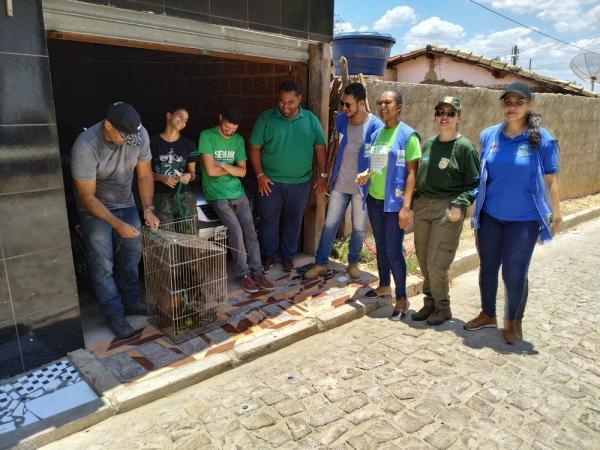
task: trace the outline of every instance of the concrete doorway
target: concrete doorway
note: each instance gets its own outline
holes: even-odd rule
[[[303,63],[276,62],[238,55],[214,56],[105,44],[56,39],[49,36],[48,43],[59,143],[72,242],[86,349],[112,337],[99,310],[86,274],[84,260],[77,234],[78,217],[75,205],[69,166],[71,146],[79,133],[84,129],[102,120],[107,106],[111,101],[124,100],[135,106],[142,116],[143,123],[151,135],[163,131],[165,110],[177,106],[185,106],[190,114],[190,120],[184,134],[196,143],[200,131],[215,125],[220,111],[227,104],[238,105],[245,117],[239,131],[247,140],[258,115],[275,104],[278,84],[285,79],[295,79],[306,92],[307,68]],[[244,183],[250,197],[255,190],[253,174],[249,174]],[[135,329],[146,325],[144,317],[135,317],[131,321]]]

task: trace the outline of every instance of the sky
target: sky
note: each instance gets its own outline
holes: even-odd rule
[[[390,34],[397,40],[392,50],[392,56],[432,44],[468,51],[491,58],[499,57],[503,62],[510,62],[512,46],[516,44],[520,51],[518,65],[528,69],[530,60],[532,71],[544,75],[577,83],[589,89],[590,84],[578,78],[570,69],[570,59],[584,51],[565,45],[507,20],[467,0],[426,0],[404,1],[382,0],[335,0],[336,31],[373,31]],[[477,0],[483,5],[524,24],[561,40],[600,54],[600,0]],[[595,91],[600,93],[600,87],[597,81]]]

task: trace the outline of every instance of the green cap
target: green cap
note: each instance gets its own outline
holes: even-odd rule
[[[439,105],[443,104],[447,104],[451,106],[457,110],[458,111],[462,111],[462,107],[459,99],[455,97],[451,96],[447,96],[440,100],[436,106],[436,109]]]

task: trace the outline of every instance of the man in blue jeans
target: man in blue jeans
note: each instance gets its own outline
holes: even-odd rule
[[[360,276],[358,264],[366,230],[367,213],[363,205],[363,199],[367,193],[364,186],[359,187],[355,181],[357,174],[369,168],[369,161],[365,151],[370,146],[372,133],[384,125],[376,116],[366,110],[366,91],[363,85],[359,83],[350,83],[344,90],[341,101],[343,113],[338,114],[336,118],[336,130],[339,136],[339,148],[329,181],[330,194],[325,222],[316,254],[315,263],[305,274],[305,278],[314,278],[327,273],[329,260],[335,237],[348,205],[352,203],[352,231],[349,245],[347,270],[350,277],[355,279]]]
[[[250,140],[250,158],[256,174],[259,195],[256,200],[260,218],[259,239],[262,256],[262,264],[266,273],[272,265],[275,255],[279,251],[283,270],[289,272],[294,269],[293,258],[297,249],[302,221],[309,194],[312,174],[313,156],[316,152],[320,175],[314,187],[317,193],[325,193],[327,183],[325,138],[319,121],[313,113],[300,107],[302,96],[296,83],[292,81],[285,81],[280,85],[278,105],[262,113],[256,121]]]
[[[139,293],[138,265],[141,257],[141,224],[132,193],[133,172],[137,173],[139,190],[146,225],[156,229],[159,224],[152,203],[154,186],[148,133],[141,123],[141,116],[131,105],[117,101],[108,107],[106,118],[81,133],[76,140],[71,151],[71,170],[75,188],[88,268],[96,296],[110,328],[117,337],[124,338],[134,335],[135,331],[125,319],[125,315],[146,315],[146,306],[140,302]]]

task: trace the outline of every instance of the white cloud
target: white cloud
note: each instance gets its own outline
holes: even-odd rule
[[[582,52],[575,48],[564,45],[551,39],[539,36],[532,31],[521,27],[517,27],[487,34],[478,34],[465,42],[459,44],[455,47],[491,58],[498,57],[504,62],[509,63],[511,48],[515,43],[520,49],[518,65],[528,69],[530,58],[532,63],[532,71],[543,75],[562,80],[575,81],[589,89],[590,85],[576,77],[571,70],[569,65],[572,58]],[[600,50],[600,37],[594,37],[573,42],[574,45],[593,50]]]
[[[334,34],[346,32],[356,32],[354,31],[364,32],[369,31],[369,27],[367,26],[359,26],[357,30],[354,26],[353,26],[351,22],[338,22],[334,24]]]
[[[517,14],[534,13],[539,19],[551,22],[558,32],[577,31],[600,28],[600,5],[598,5],[597,0],[491,0],[491,6],[496,9],[509,11]]]
[[[416,20],[416,15],[412,7],[401,5],[403,6],[397,6],[389,10],[373,24],[373,29],[377,31],[383,31],[398,27],[408,23],[414,23]]]
[[[411,28],[402,38],[407,50],[410,50],[426,46],[428,44],[434,44],[447,46],[451,46],[464,36],[465,32],[462,26],[443,20],[436,16],[433,16],[419,23]]]
[[[345,32],[352,32],[356,31],[351,22],[338,22],[334,24],[334,34]]]
[[[499,56],[501,58],[510,54],[511,48],[515,44],[522,48],[531,47],[535,42],[528,36],[534,33],[528,29],[520,27],[516,27],[493,33],[488,35],[482,34],[477,34],[465,43],[461,44],[461,49],[469,51],[492,58]]]

